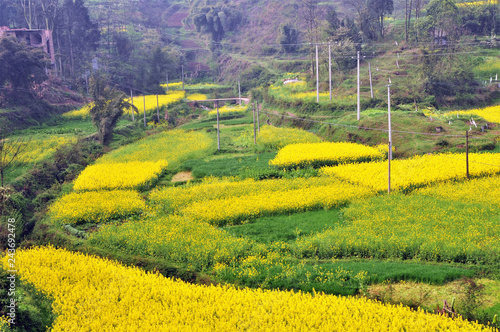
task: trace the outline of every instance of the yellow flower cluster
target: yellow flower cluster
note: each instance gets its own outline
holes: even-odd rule
[[[74,182],[74,190],[90,190],[113,189],[135,189],[142,190],[151,187],[162,173],[169,163],[163,159],[158,161],[147,161],[143,162],[139,161],[99,163],[86,167]]]
[[[146,95],[144,104],[144,96],[134,96],[133,101],[134,106],[139,110],[139,113],[143,111],[145,106],[146,112],[154,110],[156,112],[157,105],[160,107],[164,105],[168,106],[169,105],[181,101],[185,96],[185,91],[172,91],[165,94],[158,95],[158,104],[157,103],[157,95]],[[63,114],[63,117],[70,118],[78,118],[85,119],[89,117],[89,113],[92,103],[89,103],[79,109],[67,112]],[[131,114],[131,109],[127,109],[123,112],[126,114]],[[126,98],[125,100],[130,103],[132,98]]]
[[[210,83],[198,83],[196,84],[186,84],[185,87],[188,90],[205,90],[209,89],[210,90],[217,89],[228,88],[229,86],[222,85],[218,84]]]
[[[89,111],[92,106],[92,103],[90,103],[78,109],[66,112],[61,115],[66,118],[72,119],[76,118],[77,119],[87,119],[89,116]]]
[[[498,4],[498,0],[483,0],[485,1],[481,1],[467,2],[457,3],[458,8],[459,7],[470,6],[478,6],[491,5]]]
[[[186,99],[193,101],[196,100],[206,100],[207,98],[208,97],[204,94],[196,93],[195,94],[191,94],[186,97]]]
[[[168,83],[168,88],[173,90],[177,90],[182,88],[182,82],[171,82],[173,83]],[[166,83],[164,84],[160,84],[161,87],[165,89],[167,88],[167,84]]]
[[[456,201],[468,203],[477,203],[489,205],[492,204],[500,207],[500,186],[500,176],[488,176],[490,177],[479,178],[468,181],[457,183],[445,183],[430,187],[417,190],[415,193],[436,197],[450,199]]]
[[[133,99],[133,104],[139,111],[139,113],[143,112],[145,106],[146,112],[152,110],[156,111],[157,105],[157,95],[147,95],[145,96],[135,96]],[[181,101],[185,96],[185,91],[172,91],[162,95],[158,95],[158,107],[165,106]],[[124,111],[127,114],[131,114],[131,108]],[[131,102],[131,98],[127,98],[126,101]]]
[[[497,106],[492,106],[480,109],[466,110],[465,111],[451,112],[451,114],[455,114],[456,113],[460,115],[474,115],[479,116],[490,122],[500,123],[500,105],[495,105]]]
[[[216,228],[205,223],[200,223],[178,215],[169,215],[132,221],[119,225],[103,225],[98,232],[91,233],[89,239],[91,244],[100,247],[108,248],[112,250],[124,250],[134,255],[160,257],[169,261],[186,265],[189,270],[203,271],[217,263],[226,263],[231,261],[235,258],[244,256],[254,246],[245,239],[234,237],[223,230]]]
[[[76,143],[77,138],[72,135],[61,136],[63,135],[50,135],[46,137],[29,140],[22,143],[21,152],[16,159],[16,161],[24,163],[34,163],[48,158],[55,152],[57,148],[63,145]]]
[[[245,105],[235,105],[233,106],[227,105],[224,106],[219,108],[219,114],[222,115],[227,115],[233,113],[241,113],[246,111],[247,110],[247,106]],[[215,115],[217,114],[217,110],[215,109],[208,112],[208,115]]]
[[[314,134],[301,129],[295,128],[283,128],[271,126],[263,126],[260,131],[258,138],[258,144],[262,145],[266,148],[271,149],[278,149],[282,148],[287,145],[297,143],[313,143],[320,142],[323,140]]]
[[[428,185],[433,183],[466,178],[466,156],[462,153],[448,153],[442,154],[417,156],[404,160],[393,160],[391,163],[391,189],[396,190],[407,191]],[[347,181],[370,187],[378,191],[382,191],[387,190],[388,184],[388,162],[370,162],[361,164],[351,164],[322,168],[321,172],[326,175],[338,177]],[[469,155],[469,171],[471,176],[476,177],[496,174],[500,173],[500,154],[490,153],[474,153]]]
[[[500,105],[494,105],[496,106],[491,106],[480,109],[462,110],[440,113],[434,110],[430,109],[424,109],[423,113],[427,116],[444,120],[452,120],[456,117],[465,117],[470,118],[476,116],[481,117],[487,121],[491,122],[500,123]],[[492,69],[489,66],[488,69]]]
[[[269,164],[283,168],[291,168],[313,166],[313,167],[326,166],[330,166],[342,164],[380,160],[384,159],[386,154],[376,147],[371,147],[355,143],[347,142],[321,142],[319,143],[300,143],[287,145],[279,151],[275,158],[269,161]]]
[[[268,193],[270,195],[276,191],[287,191],[300,189],[322,187],[339,183],[335,178],[313,178],[307,179],[303,178],[289,179],[277,179],[257,181],[251,178],[240,181],[233,178],[227,178],[220,180],[216,178],[206,178],[201,184],[189,185],[185,187],[167,187],[153,190],[149,196],[149,202],[154,206],[167,211],[177,211],[191,204],[212,200],[216,200]]]
[[[317,96],[317,92],[316,91],[313,91],[309,92],[300,92],[292,94],[291,97],[292,99],[311,100],[316,100]],[[327,92],[320,92],[319,95],[320,100],[324,100],[329,99],[329,93]]]
[[[103,222],[115,219],[125,218],[131,215],[141,214],[146,209],[146,205],[137,192],[130,190],[115,190],[113,191],[83,192],[73,192],[62,197],[52,204],[49,211],[52,220],[62,224],[74,224],[88,222]]]
[[[276,191],[258,192],[238,197],[232,197],[221,199],[216,199],[204,202],[194,203],[182,209],[180,213],[200,222],[207,222],[213,225],[221,226],[228,224],[238,224],[245,220],[252,219],[267,215],[308,211],[323,208],[328,209],[344,205],[353,200],[374,195],[374,191],[366,188],[339,181],[328,185],[307,187],[291,190],[276,189]]]
[[[361,298],[332,296],[321,294],[306,294],[302,293],[245,289],[241,290],[225,286],[200,286],[170,279],[158,274],[146,273],[137,268],[123,266],[115,262],[51,247],[39,247],[29,250],[21,250],[16,253],[16,267],[22,280],[33,285],[37,290],[54,299],[52,306],[56,317],[51,331],[156,331],[175,330],[208,331],[316,330],[327,331],[487,331],[488,327],[458,319],[453,320],[442,316],[429,314],[421,310],[415,311],[403,306],[386,305]],[[4,268],[8,263],[7,256],[2,259]]]
[[[9,318],[6,316],[0,316],[0,331],[3,332],[5,331],[6,332],[8,331],[8,329],[10,326]]]
[[[500,204],[482,203],[483,198],[467,203],[455,200],[461,195],[454,196],[454,191],[470,186],[466,192],[472,195],[480,191],[481,181],[472,180],[455,187],[451,184],[438,185],[435,189],[427,189],[407,195],[401,193],[379,196],[356,202],[344,210],[344,218],[349,221],[343,226],[323,231],[312,236],[299,239],[295,244],[294,251],[298,256],[309,256],[321,258],[357,257],[414,259],[475,264],[490,264],[498,261],[500,254],[498,219],[500,212]],[[487,193],[480,196],[486,197]]]
[[[181,130],[174,130],[170,131],[165,131],[155,135],[152,135],[128,145],[118,148],[98,159],[97,163],[144,161],[157,161],[166,160],[171,165],[181,160],[195,157],[201,154],[207,153],[215,148],[213,139],[206,132],[194,131],[188,132]]]

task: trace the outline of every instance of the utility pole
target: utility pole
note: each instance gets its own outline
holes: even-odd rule
[[[260,134],[260,120],[259,113],[260,115],[259,108],[259,104],[257,99],[256,103],[256,107],[257,119],[257,130]]]
[[[132,89],[130,89],[131,98],[131,102],[133,106],[133,94]],[[133,123],[135,121],[134,116],[134,110],[132,106],[132,119]]]
[[[360,53],[358,50],[357,55],[357,119],[359,122],[360,118]]]
[[[168,70],[166,73],[166,91],[168,94],[169,90],[169,83],[168,74]]]
[[[469,171],[469,135],[467,130],[466,133],[466,176],[468,180],[470,178]]]
[[[391,107],[390,92],[390,88],[391,84],[389,84],[388,86],[387,84],[388,94],[388,126],[389,142],[388,147],[389,145],[388,158],[388,193],[392,192],[391,191],[391,170],[392,150],[392,136],[391,115]]]
[[[319,67],[318,50],[318,44],[316,44],[316,72],[317,90],[316,88],[317,96],[317,103],[319,103]]]
[[[373,91],[372,79],[371,66],[371,62],[367,63],[369,64],[369,73],[370,85],[371,99],[373,99],[374,98]]]
[[[144,119],[144,127],[148,126],[146,124],[146,96],[144,93],[143,98],[143,103]]]
[[[181,70],[182,86],[182,90],[185,90],[184,85],[184,76],[183,65],[181,65]]]
[[[220,151],[220,134],[219,117],[219,103],[220,102],[216,101],[217,120],[217,137],[218,151]]]
[[[254,137],[254,145],[256,145],[256,123],[255,108],[255,104],[252,103],[253,113],[253,121]]]
[[[331,46],[329,43],[329,92],[330,102],[332,99],[332,80],[331,63]]]

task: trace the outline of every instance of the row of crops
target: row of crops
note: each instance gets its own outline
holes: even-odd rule
[[[87,331],[185,330],[235,331],[239,330],[258,331],[265,330],[384,331],[420,331],[424,330],[487,331],[484,326],[458,319],[452,320],[443,316],[428,314],[421,310],[413,311],[406,307],[385,305],[360,298],[287,292],[244,289],[240,290],[225,286],[200,286],[170,279],[158,274],[144,272],[137,268],[126,267],[111,261],[51,247],[40,247],[17,252],[18,268],[24,281],[32,284],[40,291],[54,299],[53,307],[56,318],[51,331],[65,331],[84,326]],[[8,264],[5,258],[2,264]]]

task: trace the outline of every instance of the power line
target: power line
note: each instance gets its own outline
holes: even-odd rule
[[[262,111],[258,111],[265,114],[293,119],[295,120],[306,121],[317,123],[325,124],[343,127],[350,128],[354,128],[360,130],[368,130],[384,132],[388,132],[388,129],[373,128],[362,126],[358,126],[342,124],[316,120],[303,118],[281,114],[278,114],[270,112]],[[395,133],[432,136],[441,137],[453,137],[464,138],[467,136],[463,135],[440,134],[436,133],[428,133],[408,131],[396,130],[391,131]],[[480,138],[483,139],[485,138]]]

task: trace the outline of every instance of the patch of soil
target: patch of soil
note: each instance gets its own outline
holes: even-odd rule
[[[194,179],[191,172],[187,171],[183,171],[185,172],[180,172],[174,175],[171,181],[172,182],[182,182],[192,180]]]

